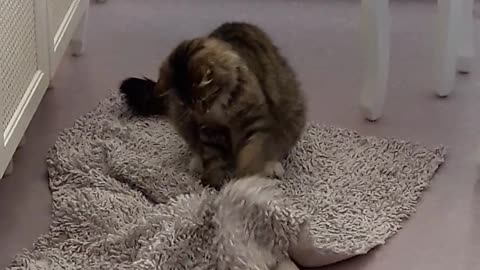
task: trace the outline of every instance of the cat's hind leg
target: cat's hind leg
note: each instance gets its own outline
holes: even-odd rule
[[[280,156],[271,151],[273,147],[269,141],[269,134],[257,134],[249,143],[240,150],[237,159],[236,170],[237,168],[237,177],[241,177],[255,175],[262,175],[268,177],[281,177],[284,175],[285,171],[282,164],[275,156]]]
[[[246,145],[241,148],[236,157],[236,177],[243,177],[261,174],[264,172],[267,158],[266,157],[265,145],[267,145],[268,136],[265,134],[258,134],[253,137],[250,140]]]

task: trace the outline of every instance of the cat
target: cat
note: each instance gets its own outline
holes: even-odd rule
[[[141,115],[167,115],[172,124],[194,153],[190,168],[202,172],[202,183],[218,188],[224,184],[228,167],[234,167],[235,177],[241,177],[259,174],[282,177],[284,170],[280,162],[298,141],[306,124],[306,104],[303,93],[293,70],[265,32],[256,25],[240,22],[223,23],[207,36],[184,41],[178,45],[161,65],[157,82],[144,78],[129,78],[123,81],[120,87],[128,105],[133,111]]]

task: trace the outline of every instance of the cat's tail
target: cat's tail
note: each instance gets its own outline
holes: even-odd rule
[[[158,115],[166,115],[168,112],[168,95],[159,96],[155,94],[154,88],[156,83],[148,78],[136,78],[132,77],[124,80],[121,84],[120,88],[120,92],[125,95],[126,102],[129,108],[135,113],[139,115],[145,116]]]

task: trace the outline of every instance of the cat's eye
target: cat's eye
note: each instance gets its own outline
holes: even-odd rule
[[[214,79],[209,79],[211,80],[201,80],[203,81],[199,83],[198,86],[199,87],[203,87],[210,84],[213,80]]]
[[[209,69],[208,68],[204,75],[201,82],[198,85],[198,87],[203,87],[210,84],[213,80],[213,79],[211,75],[212,75],[212,71]]]

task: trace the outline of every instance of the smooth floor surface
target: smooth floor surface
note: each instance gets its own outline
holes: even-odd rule
[[[351,270],[394,270],[417,269],[445,270],[480,269],[480,182],[474,164],[475,154],[480,145],[480,61],[475,62],[475,69],[470,76],[459,76],[455,91],[449,98],[441,99],[434,95],[432,74],[435,1],[405,0],[392,2],[392,46],[390,88],[383,118],[375,123],[366,122],[357,108],[365,61],[362,55],[359,30],[360,2],[351,0],[295,1],[266,0],[262,1],[210,0],[201,1],[171,0],[111,0],[104,4],[91,4],[87,52],[80,58],[65,56],[54,81],[54,89],[47,93],[27,132],[27,144],[16,153],[14,174],[0,181],[0,268],[7,266],[13,255],[31,246],[39,235],[47,232],[50,219],[51,198],[46,177],[45,155],[61,129],[71,126],[76,118],[90,110],[127,76],[155,75],[160,62],[179,41],[206,33],[222,22],[232,20],[247,20],[263,26],[273,37],[296,69],[308,98],[311,119],[322,123],[355,129],[366,135],[387,136],[417,141],[431,146],[442,144],[449,145],[448,158],[419,204],[417,213],[406,223],[403,229],[383,246],[366,255],[322,269]],[[480,36],[480,22],[476,20],[477,44]]]

